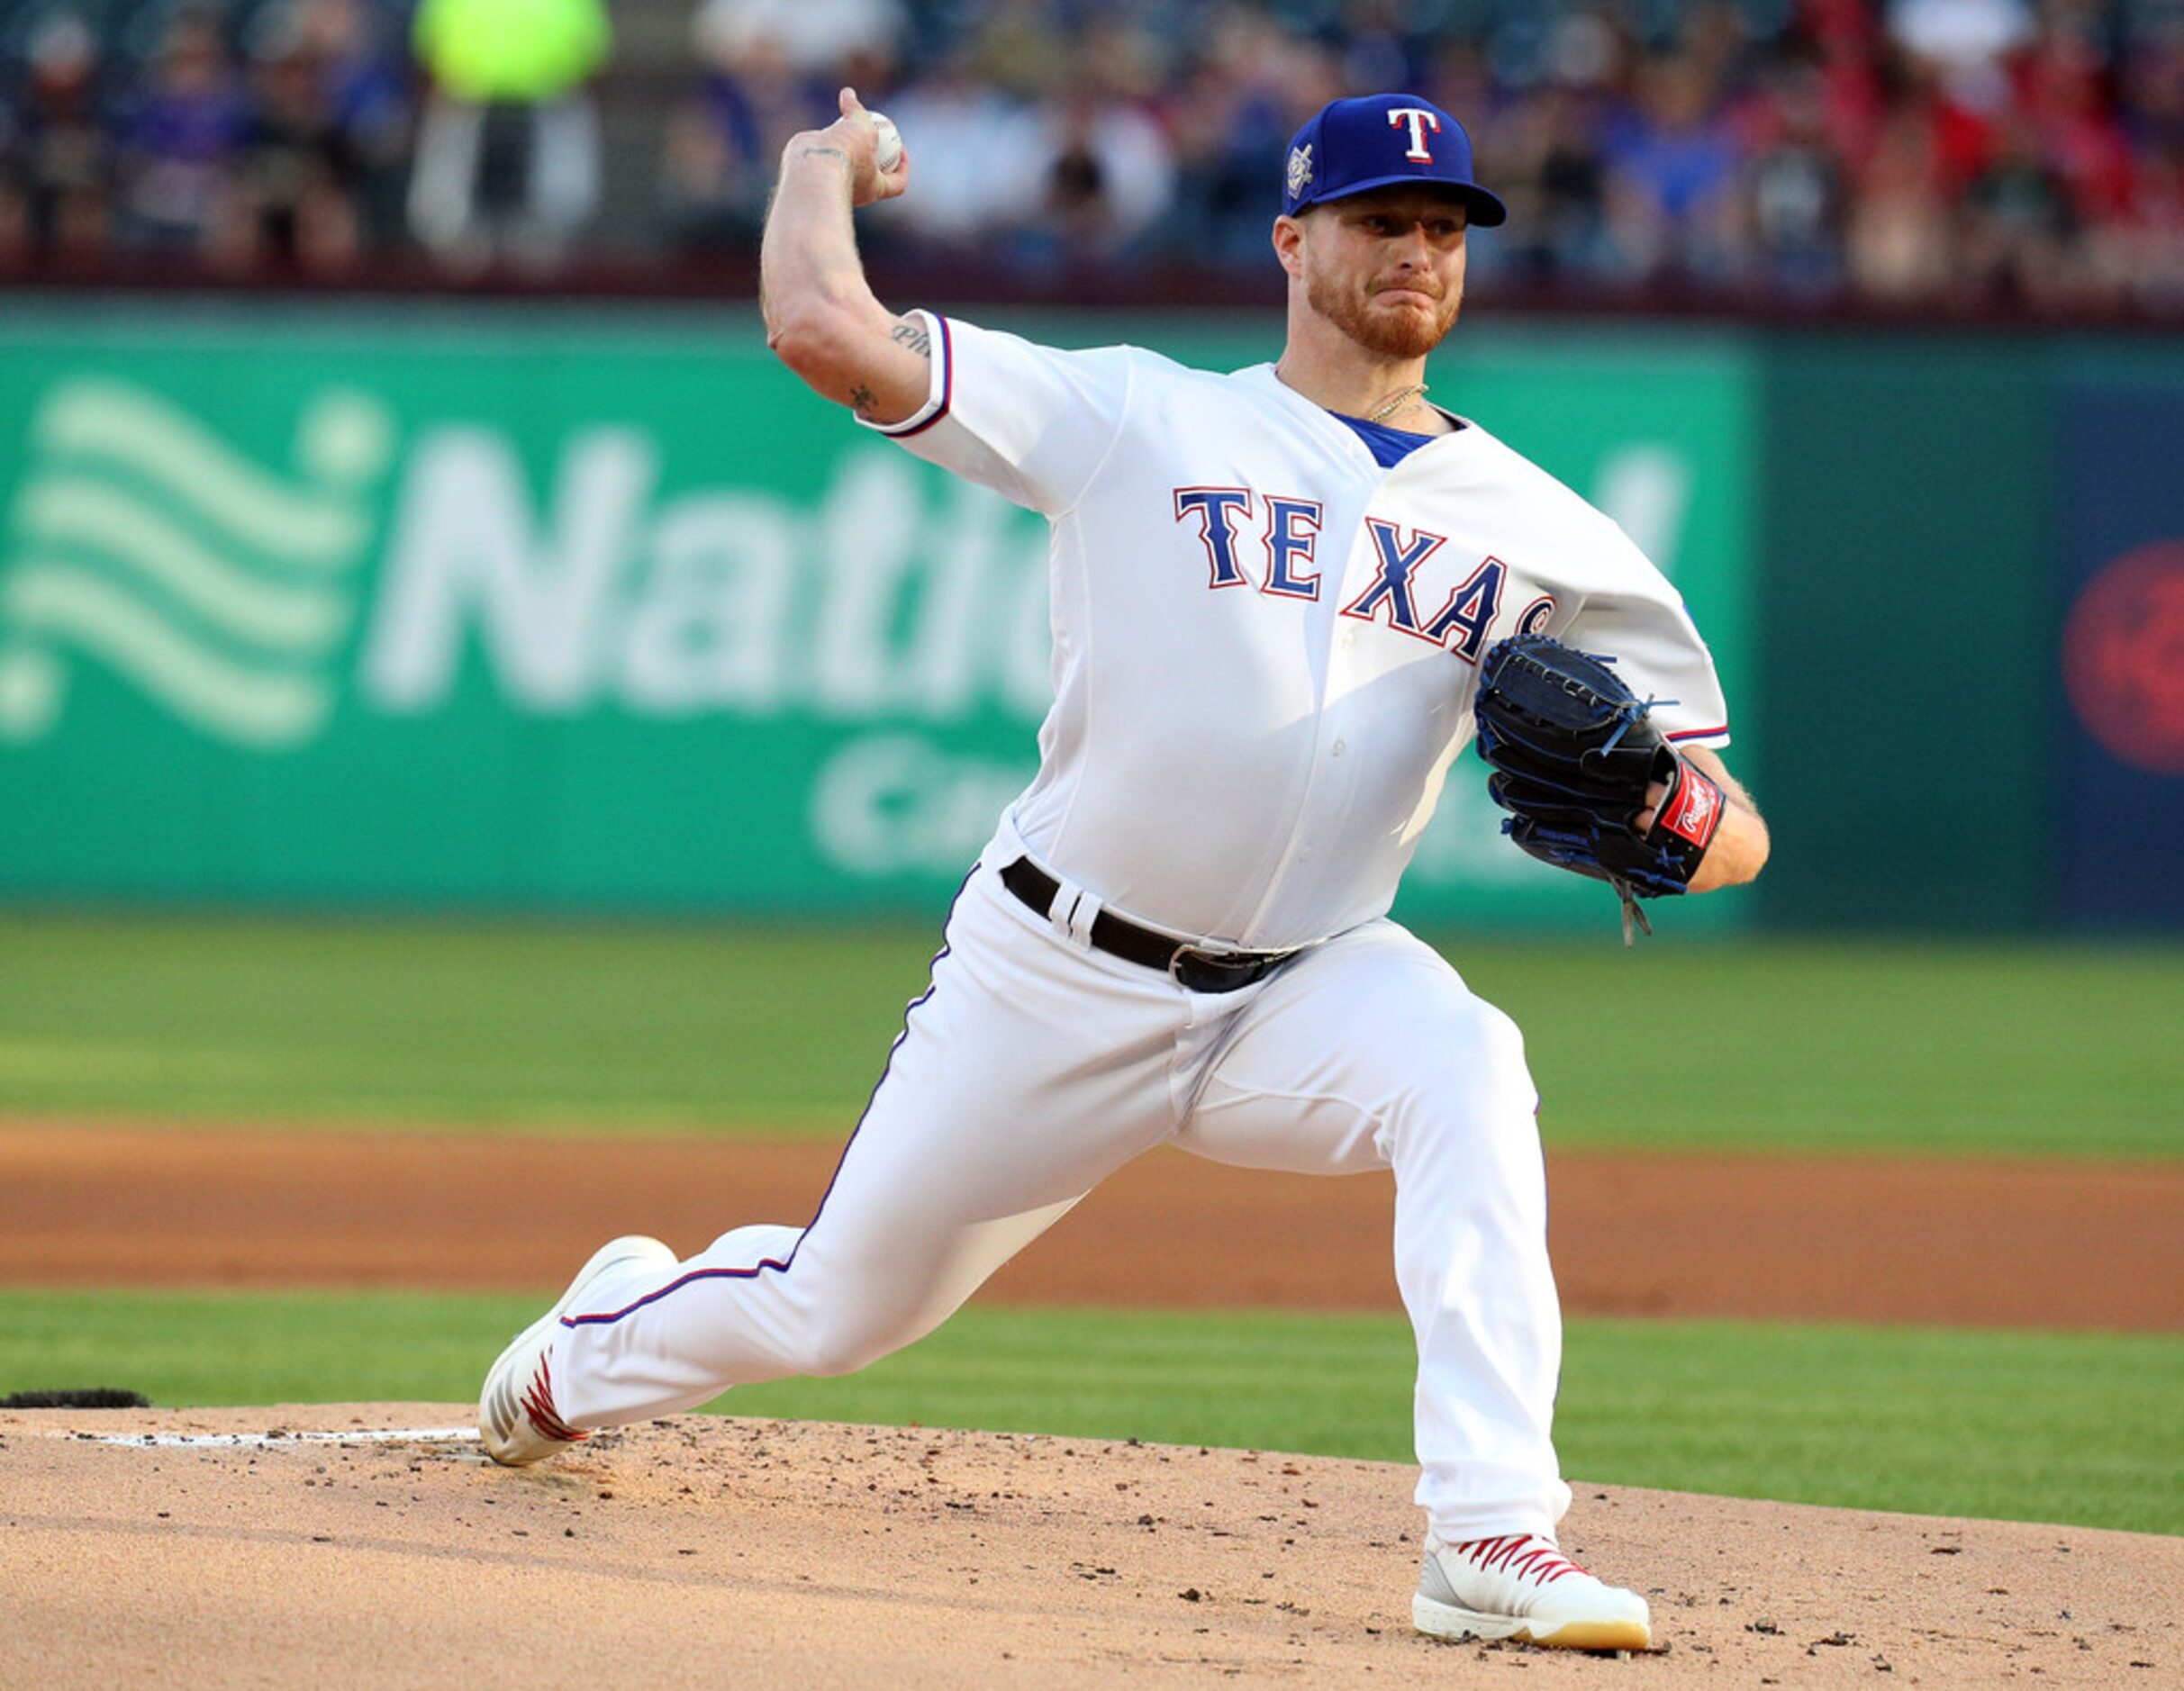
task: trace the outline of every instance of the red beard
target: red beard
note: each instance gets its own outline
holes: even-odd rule
[[[1307,277],[1307,302],[1366,351],[1390,360],[1406,360],[1424,357],[1439,344],[1454,324],[1460,307],[1460,291],[1453,290],[1436,303],[1437,308],[1429,319],[1414,311],[1371,311],[1372,294],[1361,296],[1344,289],[1327,275],[1315,273]]]

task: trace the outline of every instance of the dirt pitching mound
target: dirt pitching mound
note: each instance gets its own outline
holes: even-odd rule
[[[1418,1638],[1408,1624],[1418,1527],[1407,1469],[1394,1465],[1191,1447],[686,1416],[608,1434],[534,1470],[498,1470],[459,1433],[468,1406],[412,1404],[205,1411],[58,1411],[0,1414],[0,1589],[7,1593],[10,1684],[147,1683],[743,1686],[1286,1683],[1299,1686],[1482,1683],[1620,1685],[2170,1686],[2184,1683],[2184,1539],[1803,1507],[1582,1486],[1563,1535],[1575,1558],[1650,1595],[1661,1649],[1623,1662]]]

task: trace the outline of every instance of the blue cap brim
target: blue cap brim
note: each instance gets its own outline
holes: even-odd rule
[[[1295,209],[1300,211],[1378,189],[1393,186],[1421,186],[1443,190],[1464,203],[1471,226],[1493,228],[1507,222],[1507,206],[1493,194],[1474,185],[1452,182],[1425,176],[1404,173],[1376,177],[1352,184],[1328,194],[1309,197]]]

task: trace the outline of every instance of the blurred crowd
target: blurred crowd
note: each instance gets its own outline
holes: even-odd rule
[[[829,115],[844,82],[898,121],[912,159],[913,192],[869,220],[869,246],[1061,291],[1087,270],[1167,277],[1222,268],[1263,276],[1287,137],[1327,98],[1396,86],[1427,94],[1464,118],[1478,144],[1480,176],[1511,204],[1509,226],[1472,244],[1474,283],[1556,296],[1962,307],[2048,313],[2184,313],[2184,0],[33,0],[0,27],[0,274],[175,255],[255,276],[360,274],[394,256],[458,267],[710,260],[752,250],[782,140]]]

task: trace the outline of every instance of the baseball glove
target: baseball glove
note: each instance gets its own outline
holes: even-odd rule
[[[1721,789],[1676,752],[1649,719],[1654,701],[1640,701],[1610,668],[1615,659],[1578,652],[1546,635],[1519,635],[1500,641],[1482,664],[1475,707],[1480,755],[1495,769],[1487,784],[1494,801],[1510,813],[1502,829],[1523,850],[1542,861],[1609,882],[1622,900],[1626,944],[1634,927],[1652,932],[1637,900],[1683,893],[1719,826],[1723,805]],[[1653,825],[1641,836],[1635,825],[1654,781],[1669,789]]]

